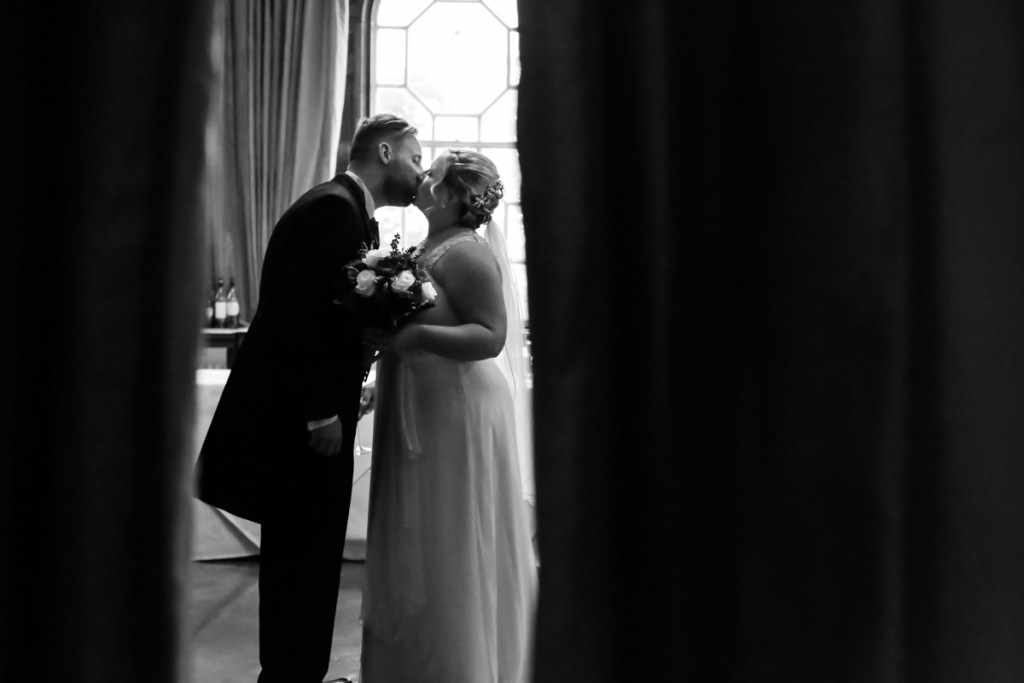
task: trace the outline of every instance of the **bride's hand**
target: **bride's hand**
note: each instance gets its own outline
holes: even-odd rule
[[[391,345],[392,350],[399,354],[408,353],[417,349],[420,345],[420,335],[422,331],[422,325],[410,323],[399,330],[392,340]]]

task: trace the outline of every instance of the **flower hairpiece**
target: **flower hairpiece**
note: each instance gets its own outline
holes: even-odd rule
[[[503,184],[499,178],[489,184],[482,193],[471,196],[471,204],[474,209],[482,214],[485,222],[490,220],[491,212],[497,207],[498,203],[503,196]]]

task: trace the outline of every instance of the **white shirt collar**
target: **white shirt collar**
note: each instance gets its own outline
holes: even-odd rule
[[[349,177],[355,181],[362,191],[364,198],[366,211],[369,218],[373,218],[376,208],[374,200],[364,181],[352,171],[347,169],[344,173]]]

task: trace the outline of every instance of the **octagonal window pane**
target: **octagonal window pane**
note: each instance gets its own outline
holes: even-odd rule
[[[433,116],[405,88],[379,87],[375,91],[374,113],[393,113],[407,120],[418,129],[418,136],[422,139],[431,139],[433,135]]]
[[[432,0],[380,0],[377,4],[375,21],[378,26],[389,26],[402,27],[406,26],[431,4]]]
[[[517,90],[509,90],[504,93],[495,104],[491,106],[481,118],[481,126],[480,139],[485,142],[516,142]]]
[[[374,77],[377,84],[384,85],[403,85],[405,81],[405,29],[381,29],[376,32],[376,43],[374,67]]]
[[[477,117],[441,116],[436,116],[435,121],[434,139],[446,141],[469,142],[477,142],[479,138],[479,122]]]
[[[478,3],[447,2],[433,5],[410,26],[408,38],[409,62],[408,85],[435,114],[467,115],[480,113],[501,94],[507,77],[508,31],[490,12]]]
[[[518,25],[518,13],[517,0],[483,0],[484,4],[488,6],[508,28],[516,28]]]

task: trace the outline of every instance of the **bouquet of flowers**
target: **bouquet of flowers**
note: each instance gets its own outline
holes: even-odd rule
[[[364,354],[364,382],[368,376],[373,362],[378,358],[385,342],[380,338],[392,334],[414,313],[434,305],[437,295],[435,287],[417,261],[419,253],[417,247],[400,248],[400,236],[396,234],[390,244],[390,249],[363,247],[360,258],[345,265],[350,281],[354,283],[355,298],[363,301],[360,307],[368,324],[363,340]]]
[[[390,250],[382,248],[363,248],[361,258],[347,264],[348,276],[355,286],[354,291],[359,296],[370,301],[377,313],[374,317],[381,322],[385,332],[394,332],[411,315],[434,304],[437,296],[436,290],[417,261],[418,247],[400,248],[400,237],[396,234],[390,244]]]

